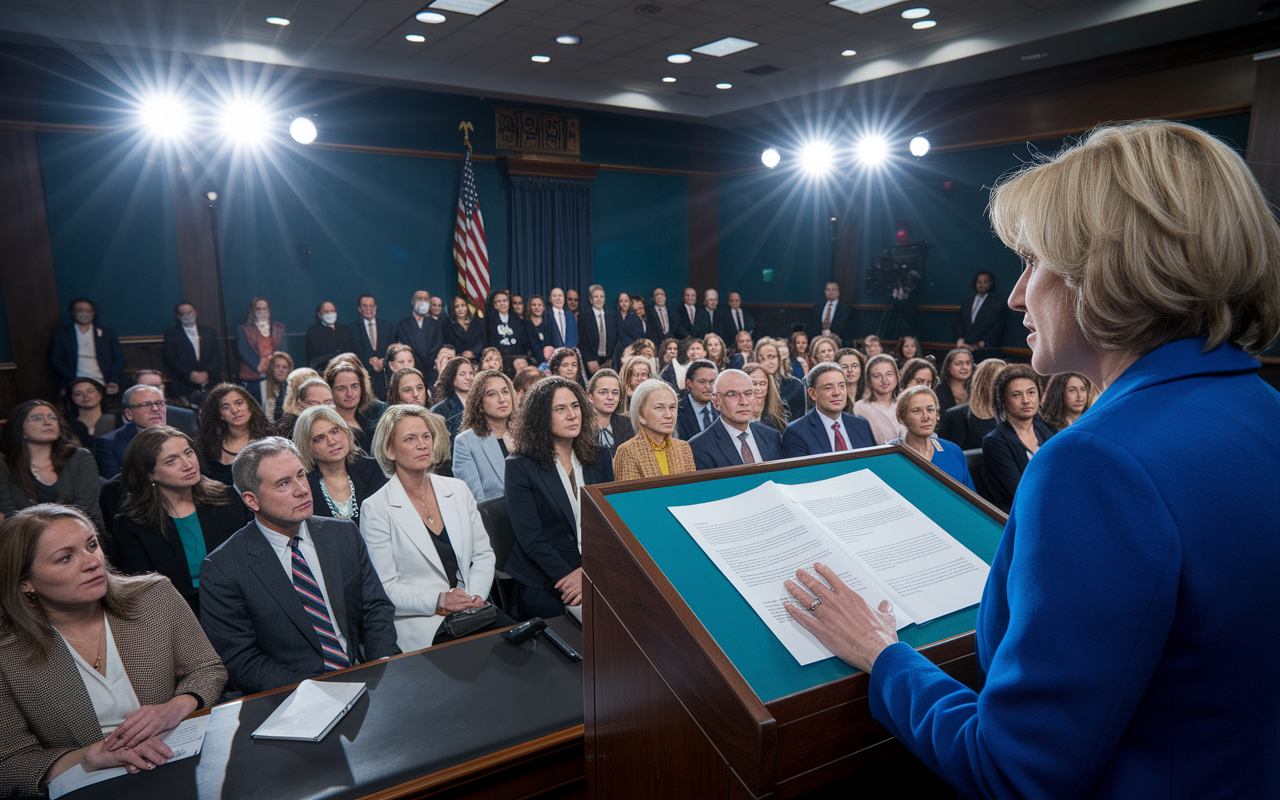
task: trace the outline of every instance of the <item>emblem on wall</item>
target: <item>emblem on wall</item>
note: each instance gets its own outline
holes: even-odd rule
[[[576,157],[580,155],[580,118],[575,115],[520,109],[497,108],[495,113],[496,149],[527,153]]]

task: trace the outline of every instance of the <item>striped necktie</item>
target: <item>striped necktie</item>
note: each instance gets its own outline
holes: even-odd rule
[[[348,668],[351,664],[338,639],[321,590],[299,548],[301,536],[293,536],[290,541],[292,553],[292,572],[293,583],[305,610],[311,618],[313,626],[320,639],[325,672]]]

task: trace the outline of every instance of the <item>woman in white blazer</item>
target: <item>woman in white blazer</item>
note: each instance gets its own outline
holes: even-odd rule
[[[449,457],[449,435],[443,418],[419,406],[391,405],[379,422],[373,441],[374,455],[390,481],[362,504],[360,526],[371,560],[396,611],[395,622],[399,646],[406,652],[427,647],[448,638],[440,628],[448,614],[484,606],[492,585],[496,559],[471,492],[463,481],[432,474],[432,469]],[[501,612],[495,625],[512,624]]]
[[[467,399],[460,431],[453,443],[453,475],[465,482],[478,502],[503,496],[505,489],[505,460],[509,450],[506,440],[508,424],[515,407],[515,391],[511,379],[500,371],[486,370],[477,375]]]

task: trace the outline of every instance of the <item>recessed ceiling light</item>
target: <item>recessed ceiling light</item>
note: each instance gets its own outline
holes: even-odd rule
[[[429,24],[440,24],[446,22],[448,18],[444,15],[436,12],[424,11],[415,15],[416,20]]]
[[[841,52],[841,56],[848,57],[853,56],[857,54],[857,50],[847,49]]]
[[[758,42],[732,37],[728,37],[693,48],[693,52],[716,57],[721,57],[758,46]]]
[[[732,83],[722,82],[715,84],[715,88],[722,90],[732,89]]]
[[[302,144],[308,144],[312,143],[316,140],[318,133],[317,129],[313,121],[306,117],[298,117],[293,119],[289,127],[289,131],[292,138],[296,141]]]
[[[931,28],[937,25],[936,20],[920,20],[912,24],[913,29],[922,30]]]
[[[930,9],[922,7],[917,7],[904,10],[901,14],[902,19],[911,20],[920,19],[929,15]]]
[[[556,37],[556,42],[563,45],[575,45],[581,43],[581,38],[576,35],[565,34]]]
[[[409,34],[405,36],[406,40],[410,42],[419,43],[425,42],[425,37],[421,35],[417,34]]]
[[[531,61],[538,63],[547,63],[551,61],[550,57],[543,55],[531,55]]]
[[[266,22],[270,24],[282,26],[287,26],[290,24],[290,20],[286,18],[273,16],[266,18]]]
[[[863,14],[870,13],[895,4],[895,0],[829,0],[828,5],[834,6],[854,13]]]
[[[677,79],[674,77],[668,77],[662,77],[662,82],[667,83],[674,83]]]
[[[691,55],[680,53],[668,55],[667,59],[670,63],[677,64],[682,64],[689,63],[692,59]]]
[[[504,0],[434,0],[427,6],[430,8],[466,14],[473,16],[479,16],[500,4]]]

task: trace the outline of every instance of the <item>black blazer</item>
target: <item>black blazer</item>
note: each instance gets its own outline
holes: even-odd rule
[[[594,309],[588,308],[580,311],[578,321],[579,349],[585,362],[599,361],[599,334]],[[621,320],[616,312],[605,309],[604,316],[606,338],[604,350],[608,359],[614,356],[619,339],[619,327]]]
[[[171,525],[167,533],[155,528],[147,528],[117,513],[113,529],[113,565],[123,573],[134,574],[157,572],[169,578],[174,586],[195,612],[199,613],[199,595],[191,579],[185,549],[176,529]],[[246,524],[249,517],[243,503],[233,499],[223,506],[197,506],[197,515],[205,543],[207,553],[213,552]]]
[[[1007,513],[1010,509],[1020,479],[1028,464],[1026,449],[1009,422],[1005,421],[994,428],[982,441],[983,459],[982,473],[992,502]],[[1037,440],[1041,445],[1055,434],[1052,427],[1038,416],[1032,420]]]
[[[536,362],[535,364],[545,362],[544,349],[548,346],[557,347],[558,331],[555,326],[553,317],[544,312],[541,324],[536,324],[530,319],[523,320],[527,339]]]
[[[851,346],[850,326],[851,320],[851,308],[846,302],[838,300],[829,330],[841,337],[844,346]],[[823,328],[822,319],[828,301],[824,300],[815,304],[809,325],[805,328],[810,338],[822,335]]]
[[[505,564],[504,571],[521,584],[554,593],[555,582],[582,566],[572,508],[556,468],[545,470],[528,457],[512,454],[506,459],[504,480],[506,503],[517,541]],[[607,481],[607,476],[598,465],[583,465],[583,481],[588,485]]]
[[[723,424],[714,424],[710,428],[695,436],[689,442],[692,449],[697,470],[702,470],[743,464],[740,443],[732,439]],[[782,437],[776,430],[762,423],[752,422],[749,427],[764,461],[778,460],[783,457]]]
[[[725,315],[725,309],[717,308],[714,314],[704,306],[700,306],[697,310],[693,333],[694,337],[701,338],[710,333],[714,332],[718,333]]]
[[[663,332],[661,320],[655,306],[650,305],[646,309],[646,336],[653,341],[657,348],[665,338],[675,336],[675,329],[676,319],[670,306],[666,306],[668,326],[668,330]]]
[[[407,344],[412,348],[418,369],[423,373],[427,386],[431,386],[437,378],[434,361],[444,341],[442,326],[439,321],[429,316],[423,318],[420,328],[416,320],[412,315],[399,321],[394,332],[394,342]]]
[[[318,321],[308,328],[306,334],[306,357],[309,366],[323,375],[325,369],[332,358],[340,353],[355,352],[354,341],[350,330],[346,325],[336,322],[331,328]]]
[[[506,333],[499,331],[499,326],[503,324],[498,311],[494,310],[487,313],[485,320],[486,337],[489,346],[497,347],[504,356],[527,355],[533,351],[529,341],[525,321],[513,313],[509,313],[505,327],[510,329]]]
[[[779,383],[779,393],[782,401],[788,409],[789,421],[797,420],[806,414],[807,395],[804,383],[788,374],[784,373],[783,378]]]
[[[953,325],[953,331],[956,339],[963,338],[967,344],[976,348],[981,341],[985,349],[1001,347],[1009,309],[1003,299],[993,294],[988,294],[979,309],[977,319],[972,319],[972,309],[976,295],[969,298],[962,305]]]
[[[456,320],[449,320],[446,326],[445,335],[446,339],[455,349],[457,355],[461,356],[466,351],[471,351],[474,358],[478,360],[485,347],[485,322],[479,318],[473,318],[469,326],[465,331]]]
[[[613,458],[619,446],[635,437],[635,432],[627,415],[615,411],[611,416],[611,430],[613,435],[614,443],[612,448],[599,447],[599,453],[600,463],[609,465],[610,471],[612,471]]]
[[[348,465],[347,473],[354,487],[357,505],[363,504],[365,500],[385,485],[389,481],[374,458],[367,456],[361,456],[352,464]],[[311,489],[313,504],[313,514],[317,516],[334,517],[321,488],[321,474],[318,466],[307,474]]]
[[[696,333],[697,315],[702,309],[695,306],[695,320],[690,323],[685,305],[681,302],[668,308],[676,338],[681,339],[702,335]]]
[[[394,340],[394,328],[392,324],[380,318],[374,318],[378,341],[377,353],[371,345],[363,316],[348,325],[353,341],[353,351],[360,359],[372,380],[374,393],[382,400],[386,397],[387,379],[381,370],[374,370],[368,359],[375,357],[384,358],[387,348]]]
[[[66,389],[75,379],[79,355],[76,325],[72,323],[60,326],[53,331],[50,341],[48,357],[55,389]],[[105,383],[120,383],[125,361],[122,348],[114,331],[110,328],[95,324],[93,328],[96,358]]]
[[[615,366],[620,366],[622,351],[629,345],[638,339],[645,337],[645,323],[633,313],[629,313],[625,319],[619,316],[619,332],[616,350],[613,354]],[[655,347],[659,343],[655,341]]]
[[[200,354],[199,359],[185,331],[181,326],[170,327],[164,332],[162,358],[164,369],[170,380],[170,394],[174,397],[186,397],[198,390],[200,386],[189,381],[190,372],[196,371],[209,372],[208,386],[213,386],[222,381],[222,367],[221,346],[216,333],[212,327],[197,325],[197,334],[200,341]]]
[[[728,348],[733,349],[735,339],[740,330],[755,331],[755,320],[744,308],[740,308],[743,319],[743,327],[740,328],[734,318],[732,309],[726,307],[718,309],[716,315],[719,326],[718,334],[724,339]]]
[[[678,401],[676,437],[687,442],[691,440],[703,431],[698,415],[693,407],[691,397],[687,394]],[[712,414],[713,423],[719,419],[719,413],[712,405],[708,404]]]
[[[320,639],[277,555],[254,521],[247,524],[205,559],[200,574],[200,622],[236,686],[247,693],[264,691],[322,675],[324,668]],[[350,660],[354,664],[400,654],[394,623],[395,611],[370,560],[358,528],[352,521],[312,516],[306,523],[315,545],[332,614],[347,641]]]

